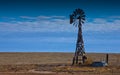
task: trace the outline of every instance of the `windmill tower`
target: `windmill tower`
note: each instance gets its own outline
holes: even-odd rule
[[[70,24],[72,24],[77,27],[78,27],[78,35],[76,44],[76,48],[75,53],[73,59],[72,65],[74,65],[76,62],[76,64],[80,63],[84,63],[86,61],[84,60],[88,58],[85,56],[85,51],[83,38],[82,33],[82,24],[84,23],[85,19],[85,14],[83,10],[78,8],[79,9],[77,9],[74,11],[73,12],[70,16]]]

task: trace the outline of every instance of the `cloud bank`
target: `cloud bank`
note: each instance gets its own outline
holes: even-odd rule
[[[5,18],[9,21],[4,20],[6,21],[2,20],[4,21],[0,21],[0,31],[6,31],[10,32],[8,31],[15,32],[75,32],[76,29],[78,29],[69,24],[69,19],[68,19],[64,16],[39,16],[35,17],[27,16],[21,16],[17,18],[12,19],[14,18],[8,18],[10,17]],[[119,31],[120,29],[120,16],[111,16],[107,18],[94,18],[89,21],[89,19],[87,20],[83,26],[83,30],[86,31],[98,31],[102,32],[115,31]],[[3,19],[2,17],[1,19]]]

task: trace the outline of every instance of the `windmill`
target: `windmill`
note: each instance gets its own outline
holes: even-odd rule
[[[78,61],[80,63],[84,63],[87,58],[85,55],[85,51],[83,38],[82,33],[82,25],[85,21],[85,14],[83,10],[78,8],[77,10],[76,8],[74,12],[73,10],[73,12],[70,16],[70,24],[72,24],[76,27],[78,27],[78,35],[76,44],[76,48],[75,53],[73,59],[72,65],[76,64],[74,63],[78,64]]]

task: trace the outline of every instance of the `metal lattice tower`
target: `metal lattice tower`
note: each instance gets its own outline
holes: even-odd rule
[[[73,12],[70,16],[70,24],[72,24],[77,27],[78,27],[78,35],[76,44],[76,48],[75,53],[73,59],[72,65],[76,64],[74,63],[78,64],[79,61],[79,63],[83,63],[86,61],[84,60],[88,58],[85,56],[85,51],[83,38],[82,33],[82,24],[84,23],[85,19],[85,14],[83,10],[78,8],[79,9],[77,9],[74,11]]]

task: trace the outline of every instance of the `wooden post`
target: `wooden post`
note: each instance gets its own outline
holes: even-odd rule
[[[108,64],[109,55],[107,53],[106,56],[106,63]]]

